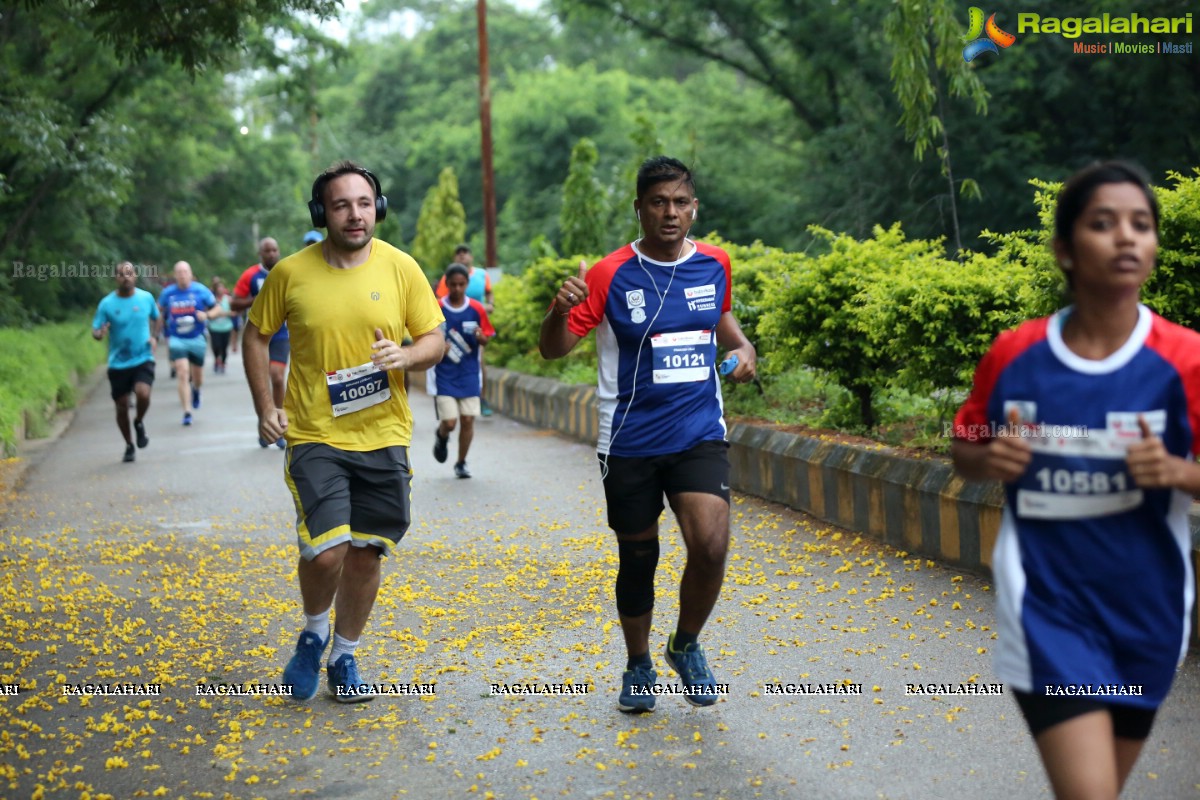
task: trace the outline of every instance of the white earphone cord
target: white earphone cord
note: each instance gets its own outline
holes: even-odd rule
[[[651,284],[660,300],[659,308],[647,325],[640,342],[638,348],[632,382],[632,390],[620,423],[617,428],[610,436],[607,451],[600,456],[601,464],[601,478],[602,482],[607,478],[608,470],[608,457],[619,433],[623,427],[636,396],[637,385],[637,379],[640,367],[640,361],[646,339],[665,306],[665,299],[671,287],[675,274],[688,240],[685,234],[676,258],[672,265],[672,271],[666,289],[659,295],[656,281],[643,263],[637,244],[641,242],[641,237],[634,244],[634,251],[637,256],[639,265],[650,279]]]

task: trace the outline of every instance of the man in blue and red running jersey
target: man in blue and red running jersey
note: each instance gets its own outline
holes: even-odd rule
[[[246,269],[237,281],[231,301],[231,308],[236,313],[250,308],[258,294],[269,272],[280,259],[280,249],[275,239],[267,237],[260,240],[258,252],[261,262]],[[290,336],[285,322],[272,337],[269,344],[269,370],[273,397],[278,409],[284,406],[287,367],[290,354]],[[275,444],[282,450],[287,444],[281,437]],[[259,437],[259,446],[265,448],[271,443]],[[304,241],[310,245],[308,234]]]
[[[455,473],[458,478],[471,478],[466,465],[466,458],[473,439],[475,417],[479,416],[481,409],[482,371],[482,353],[484,345],[495,333],[483,304],[465,294],[470,278],[467,267],[460,263],[451,263],[443,277],[449,293],[439,301],[445,320],[443,327],[446,334],[446,353],[440,364],[427,371],[427,392],[434,396],[437,416],[439,421],[433,453],[439,463],[446,462],[449,437],[461,417]]]
[[[168,338],[169,357],[174,368],[183,414],[182,425],[192,425],[192,410],[200,408],[204,361],[207,350],[206,323],[208,317],[222,314],[214,296],[207,286],[193,280],[192,269],[186,261],[175,263],[173,270],[175,282],[162,291],[158,303],[162,313],[158,324],[165,327]]]
[[[542,324],[539,345],[544,358],[564,357],[593,327],[597,329],[600,423],[598,448],[610,526],[618,537],[619,567],[614,592],[629,658],[617,707],[629,713],[653,710],[656,675],[649,653],[654,574],[659,556],[658,525],[665,495],[679,523],[688,554],[680,589],[680,614],[676,632],[669,637],[664,659],[680,676],[688,702],[703,706],[715,704],[720,692],[697,639],[716,602],[723,581],[729,534],[729,465],[718,370],[718,347],[724,349],[735,381],[744,382],[755,378],[756,352],[731,313],[730,258],[724,250],[687,239],[698,206],[691,172],[677,159],[660,156],[646,160],[639,170],[634,208],[644,235],[564,282]]]

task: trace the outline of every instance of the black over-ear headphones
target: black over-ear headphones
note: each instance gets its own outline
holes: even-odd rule
[[[327,227],[326,213],[323,202],[323,191],[325,186],[329,181],[346,174],[360,174],[371,182],[375,191],[375,200],[376,222],[380,222],[385,219],[387,210],[387,198],[383,195],[381,185],[377,177],[371,172],[364,168],[355,168],[333,174],[324,173],[317,178],[312,187],[312,197],[308,204],[312,225],[319,228]]]

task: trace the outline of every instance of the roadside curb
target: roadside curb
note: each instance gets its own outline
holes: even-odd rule
[[[895,547],[969,569],[990,572],[991,556],[1001,521],[1004,493],[1000,483],[967,482],[955,475],[948,461],[942,458],[914,459],[882,445],[873,449],[736,422],[729,429],[733,489],[800,510],[822,520],[875,538]],[[563,384],[555,380],[489,367],[484,396],[493,409],[516,420],[557,431],[582,442],[594,443],[598,434],[598,412],[595,386]],[[1192,539],[1191,559],[1200,597],[1200,513],[1194,503],[1189,517]],[[1191,644],[1200,647],[1200,606],[1192,608]]]

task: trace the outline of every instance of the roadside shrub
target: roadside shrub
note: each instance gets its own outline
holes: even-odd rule
[[[519,275],[508,275],[496,285],[494,292],[495,312],[492,316],[498,335],[488,346],[488,363],[536,375],[559,376],[569,368],[575,376],[579,375],[578,365],[585,365],[591,373],[591,383],[595,382],[595,347],[593,334],[586,337],[567,358],[551,361],[543,360],[538,350],[538,340],[542,321],[564,279],[578,271],[579,258],[546,257],[534,261]],[[587,259],[592,264],[596,259]]]
[[[771,354],[759,344],[762,337],[760,326],[765,307],[765,294],[771,290],[770,278],[779,275],[796,270],[805,257],[802,253],[792,253],[765,245],[759,240],[748,246],[725,241],[715,232],[700,241],[723,248],[730,256],[732,268],[732,312],[750,341],[755,344],[761,362],[769,361]]]
[[[1156,267],[1142,291],[1143,302],[1166,318],[1200,331],[1200,179],[1200,168],[1194,168],[1191,177],[1172,171],[1168,176],[1174,187],[1154,187],[1160,207],[1159,251]],[[1040,223],[1039,229],[1000,233],[985,230],[981,237],[997,248],[996,259],[1002,262],[1013,262],[1027,267],[1025,308],[1027,317],[1045,316],[1069,303],[1065,281],[1052,253],[1053,217],[1055,201],[1062,184],[1033,179],[1029,182],[1035,188],[1034,199]]]
[[[821,370],[856,397],[860,425],[875,426],[873,395],[889,381],[899,367],[892,352],[883,346],[871,310],[874,306],[873,298],[880,293],[889,273],[899,269],[907,259],[926,258],[940,249],[940,243],[906,240],[898,224],[886,229],[876,226],[873,238],[861,241],[814,226],[809,229],[815,237],[828,241],[830,251],[814,258],[800,258],[776,275],[764,278],[768,283],[759,330],[765,339],[764,347],[773,354],[768,370],[775,373],[805,364]]]
[[[913,394],[940,400],[938,411],[943,418],[956,405],[970,386],[975,366],[999,333],[1026,319],[1027,294],[1022,288],[1029,280],[1029,270],[1023,265],[973,253],[962,262],[945,258],[943,253],[930,249],[894,265],[863,306],[872,340],[884,355],[884,360],[899,367],[886,383]]]

